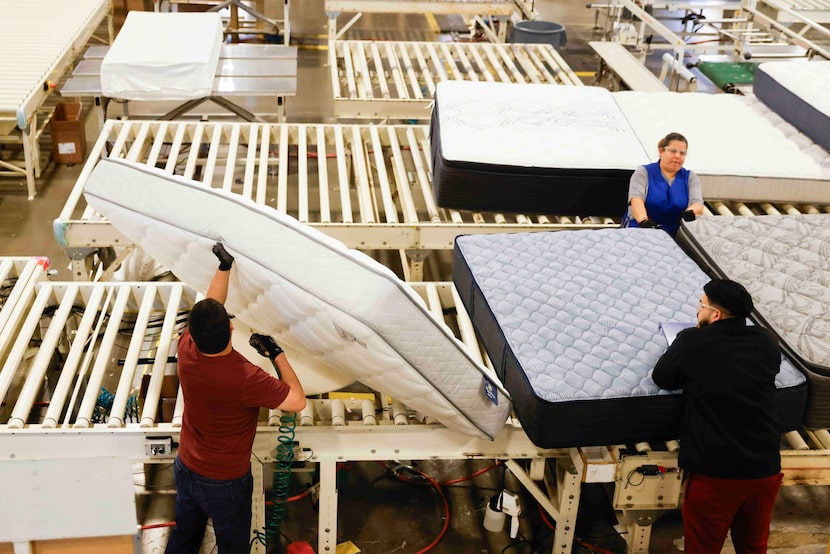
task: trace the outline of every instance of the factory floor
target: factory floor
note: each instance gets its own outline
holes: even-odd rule
[[[422,550],[440,535],[441,539],[430,551],[437,553],[496,553],[523,554],[552,551],[552,530],[535,503],[511,474],[489,461],[401,461],[415,466],[438,482],[461,481],[442,487],[450,519],[444,534],[445,505],[436,491],[405,472],[403,480],[390,470],[390,466],[374,462],[343,464],[338,470],[339,511],[338,542],[350,541],[360,551],[368,553],[410,553]],[[70,280],[66,256],[53,239],[51,222],[59,213],[80,172],[81,166],[51,166],[38,184],[38,196],[28,201],[24,184],[14,179],[0,179],[0,256],[48,256],[52,262],[53,280]],[[292,44],[299,46],[298,96],[287,101],[287,117],[290,122],[334,122],[328,69],[326,65],[326,22],[322,0],[303,0],[292,3]],[[770,553],[826,554],[830,537],[830,486],[789,486],[782,489],[776,504],[771,528]],[[543,19],[558,22],[566,26],[568,42],[561,54],[587,84],[592,84],[596,63],[587,42],[598,38],[593,12],[580,0],[558,1],[538,0],[535,7]],[[627,552],[624,536],[619,534],[606,485],[583,485],[573,552]],[[158,524],[173,520],[174,489],[170,465],[137,466],[135,476],[139,524]],[[405,40],[437,40],[424,16],[392,14],[383,16],[364,16],[345,38],[395,38]],[[504,488],[521,493],[520,527],[515,539],[506,532],[489,532],[481,526],[489,498]],[[316,546],[317,518],[315,498],[308,494],[289,504],[282,527],[283,541],[306,541]],[[678,509],[662,512],[652,528],[650,552],[662,553],[678,552],[676,542],[682,535],[682,522]],[[170,527],[144,530],[141,542],[145,553],[162,553]],[[293,478],[289,495],[300,495],[314,479],[313,473],[298,472]],[[88,146],[95,140],[93,118],[87,119]],[[201,552],[217,552],[209,533]],[[124,16],[116,1],[116,22]],[[723,552],[734,552],[728,544]]]

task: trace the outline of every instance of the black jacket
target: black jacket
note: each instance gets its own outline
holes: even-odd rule
[[[653,369],[653,381],[662,388],[672,390],[683,389],[683,410],[681,424],[680,466],[688,471],[716,478],[747,479],[768,477],[780,471],[780,430],[775,408],[775,376],[780,371],[781,354],[775,337],[765,329],[749,325],[741,318],[728,318],[700,328],[691,328],[680,332]]]

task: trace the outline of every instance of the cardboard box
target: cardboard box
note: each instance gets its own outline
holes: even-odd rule
[[[51,121],[51,127],[53,154],[55,162],[61,164],[79,164],[84,162],[86,144],[82,103],[77,102],[73,103],[59,103],[56,108]]]

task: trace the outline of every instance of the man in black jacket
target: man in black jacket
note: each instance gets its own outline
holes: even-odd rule
[[[774,403],[776,390],[774,380],[780,368],[781,354],[775,337],[766,329],[746,324],[746,318],[754,308],[750,295],[742,285],[730,280],[713,280],[706,284],[697,312],[698,326],[680,332],[653,369],[653,380],[659,387],[671,390],[684,389],[679,462],[687,477],[683,507],[685,550],[687,554],[719,553],[730,528],[737,553],[766,553],[772,509],[782,480],[780,460],[780,431]]]

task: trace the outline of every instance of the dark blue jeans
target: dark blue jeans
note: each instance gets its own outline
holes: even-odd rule
[[[204,477],[188,469],[177,457],[174,462],[174,472],[177,491],[176,502],[176,524],[170,537],[166,549],[165,554],[198,554],[202,542],[208,519],[212,518],[219,554],[248,554],[250,550],[251,524],[252,515],[251,510],[253,479],[250,470],[240,478],[229,480],[217,480]]]

